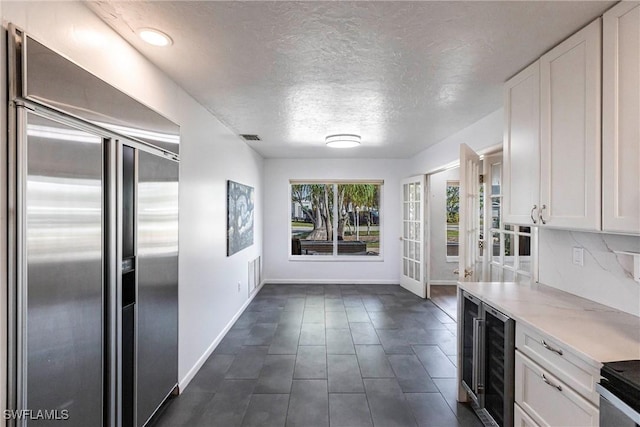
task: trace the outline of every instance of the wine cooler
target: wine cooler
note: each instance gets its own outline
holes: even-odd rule
[[[488,425],[509,426],[513,423],[514,389],[514,349],[515,321],[504,314],[470,294],[462,292],[463,299],[462,328],[463,333],[462,342],[462,384],[471,399],[483,422]]]

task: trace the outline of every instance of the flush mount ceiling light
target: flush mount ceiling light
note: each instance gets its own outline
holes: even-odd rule
[[[166,34],[158,30],[151,28],[143,28],[138,30],[138,34],[141,39],[147,43],[153,45],[153,46],[164,47],[171,45],[173,42],[171,38]]]
[[[359,135],[351,134],[337,134],[333,135],[327,136],[325,141],[327,146],[333,148],[349,148],[359,146],[361,143],[361,138]]]

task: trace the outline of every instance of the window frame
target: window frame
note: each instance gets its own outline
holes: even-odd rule
[[[448,194],[447,196],[447,190],[449,186],[455,186],[449,184],[455,184],[460,190],[460,180],[446,180],[445,183],[445,243],[445,259],[447,263],[455,263],[459,262],[459,247],[460,237],[458,234],[458,255],[447,255],[448,235],[448,224],[446,216],[447,212],[446,211]],[[458,200],[458,215],[459,213],[459,208],[460,204]],[[458,218],[458,228],[460,224],[460,220]]]
[[[513,276],[511,281],[520,281],[524,280],[529,283],[533,283],[536,277],[535,269],[537,265],[537,253],[535,249],[537,246],[537,227],[512,224],[506,224],[503,220],[503,184],[502,180],[503,172],[503,162],[499,162],[491,165],[499,164],[499,174],[500,192],[495,194],[491,191],[493,179],[492,172],[493,168],[489,166],[488,189],[485,195],[485,203],[490,203],[487,207],[489,215],[485,220],[490,222],[489,233],[485,240],[488,244],[487,251],[492,280],[494,280],[493,273],[494,268],[498,269],[498,275],[497,280],[502,281],[507,273]],[[524,256],[520,256],[520,237],[529,237],[529,256]],[[493,226],[493,212],[494,200],[498,201],[499,205],[499,220],[497,228]],[[505,246],[506,236],[510,236],[513,242],[513,255],[505,256]],[[493,238],[496,233],[499,237],[499,255],[493,255]],[[528,257],[529,261],[529,270],[523,270],[521,260],[524,257]],[[528,232],[521,229],[529,228]]]
[[[287,252],[289,261],[302,262],[383,262],[384,258],[383,229],[384,231],[384,180],[376,179],[290,179],[288,185],[288,239]],[[378,215],[379,239],[379,251],[378,255],[356,255],[346,254],[338,255],[338,240],[333,238],[333,251],[332,255],[313,256],[314,255],[295,255],[291,254],[291,243],[292,237],[291,216],[292,186],[300,184],[322,184],[334,186],[333,197],[333,218],[334,220],[332,225],[333,235],[337,237],[338,229],[338,223],[337,219],[339,214],[337,185],[350,184],[371,184],[379,186]]]

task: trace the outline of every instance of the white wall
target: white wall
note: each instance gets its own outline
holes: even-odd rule
[[[247,301],[247,263],[262,252],[262,187],[263,159],[165,75],[149,62],[79,2],[3,2],[2,9],[3,24],[13,22],[53,49],[60,52],[98,76],[156,110],[181,126],[180,206],[179,377],[183,387],[203,360],[201,359]],[[227,178],[256,187],[255,245],[231,257],[226,257],[226,182]],[[239,280],[242,284],[242,291],[236,291]],[[3,51],[2,64],[6,60]]]
[[[460,144],[465,143],[477,152],[482,152],[497,145],[501,145],[503,137],[503,109],[500,108],[467,127],[420,152],[408,160],[403,177],[432,172],[446,165],[459,162]]]
[[[264,204],[264,276],[270,282],[280,282],[399,283],[400,265],[400,201],[399,197],[400,183],[399,177],[404,169],[406,160],[352,159],[265,159]],[[383,233],[382,237],[383,261],[360,262],[336,261],[289,261],[290,239],[289,235],[290,219],[289,179],[301,180],[308,179],[367,179],[384,180],[382,209]]]
[[[640,283],[635,282],[632,278],[633,262],[631,257],[626,255],[617,255],[612,251],[625,251],[640,252],[640,237],[543,229],[539,230],[539,282],[635,315],[640,317]],[[575,266],[572,261],[572,247],[584,247],[584,266]]]
[[[598,233],[585,233],[557,230],[541,229],[539,235],[539,281],[570,293],[640,316],[640,285],[631,279],[632,262],[631,257],[613,254],[613,250],[640,251],[640,238]],[[459,161],[459,143],[465,143],[478,152],[488,149],[502,142],[503,134],[503,109],[499,109],[466,128],[423,151],[407,161],[406,171],[402,177],[429,172]],[[585,267],[579,267],[572,264],[572,249],[575,246],[585,247]],[[437,280],[440,269],[437,253],[432,253],[432,278]],[[437,234],[437,226],[434,225],[436,234],[432,232],[432,247],[441,238]],[[433,208],[439,213],[439,208],[434,204]]]
[[[447,181],[459,181],[459,167],[457,167],[429,175],[429,224],[430,240],[429,238],[430,252],[429,261],[430,277],[429,279],[431,284],[445,284],[449,283],[454,284],[458,282],[458,276],[452,272],[459,267],[457,261],[447,262],[446,257],[446,189]]]

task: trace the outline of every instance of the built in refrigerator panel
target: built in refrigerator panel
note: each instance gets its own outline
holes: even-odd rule
[[[136,303],[137,309],[136,338],[137,347],[136,382],[136,425],[141,426],[145,424],[165,398],[173,389],[177,383],[178,319],[178,176],[179,166],[177,162],[138,149],[137,222],[137,265],[138,283]]]
[[[174,153],[179,154],[179,126],[152,109],[112,86],[56,52],[35,40],[30,36],[23,36],[26,65],[23,70],[23,84],[19,96],[54,108],[118,133],[153,145]]]
[[[26,167],[24,208],[25,278],[21,283],[24,300],[22,308],[26,331],[25,353],[23,360],[26,365],[26,383],[24,409],[53,411],[48,415],[58,420],[30,420],[28,426],[59,426],[72,427],[101,426],[103,409],[103,320],[103,142],[100,137],[31,113],[26,113]]]

